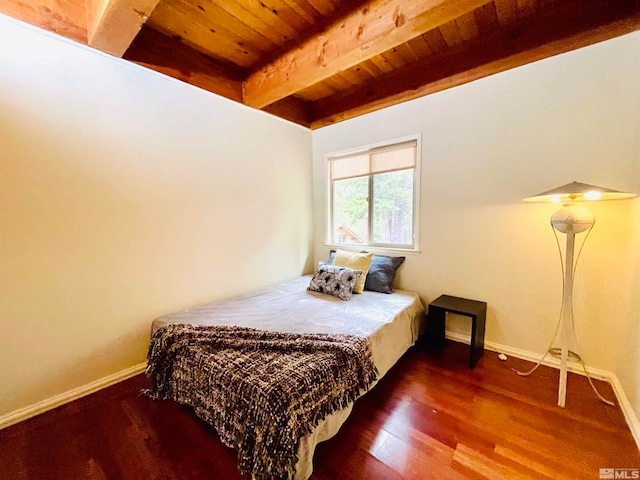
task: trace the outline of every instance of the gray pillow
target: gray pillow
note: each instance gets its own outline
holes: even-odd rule
[[[307,290],[323,293],[335,296],[343,300],[350,300],[355,285],[359,277],[362,273],[362,270],[355,270],[345,267],[334,266],[323,262],[319,262],[319,267],[313,277]]]
[[[405,260],[405,256],[394,257],[379,255],[374,255],[372,259],[371,265],[367,274],[364,287],[365,290],[386,293],[392,293],[392,286],[397,270]],[[332,265],[335,255],[335,250],[331,250],[328,263]]]

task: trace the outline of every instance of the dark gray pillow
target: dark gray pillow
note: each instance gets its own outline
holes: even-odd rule
[[[364,288],[366,290],[384,293],[392,293],[392,286],[397,270],[405,260],[405,256],[394,257],[379,255],[374,255],[368,272],[366,278]],[[335,255],[335,250],[331,250],[328,263],[332,265]]]
[[[313,277],[307,290],[323,293],[335,296],[343,300],[350,300],[353,290],[358,278],[362,274],[362,270],[355,270],[344,267],[335,266],[319,262],[319,267]]]

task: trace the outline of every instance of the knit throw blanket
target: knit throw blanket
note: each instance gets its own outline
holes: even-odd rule
[[[314,427],[330,413],[346,407],[369,389],[377,377],[377,370],[373,363],[369,342],[364,338],[350,335],[310,334],[286,334],[238,327],[179,325],[167,325],[153,335],[148,355],[147,375],[150,387],[144,393],[154,399],[170,399],[192,407],[198,416],[215,427],[223,443],[238,450],[238,467],[241,473],[248,473],[257,479],[291,478],[295,472],[299,444],[302,437],[311,433]]]

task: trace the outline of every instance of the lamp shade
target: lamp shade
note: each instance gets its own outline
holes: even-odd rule
[[[637,196],[634,193],[624,192],[578,182],[573,182],[523,199],[524,202],[550,202],[559,203],[585,201],[606,200],[614,200],[631,198]]]

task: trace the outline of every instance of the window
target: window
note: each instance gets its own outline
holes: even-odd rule
[[[410,140],[403,139],[390,144],[379,145],[345,153],[328,155],[330,192],[329,197],[329,228],[328,237],[329,243],[338,244],[363,245],[396,248],[416,248],[416,230],[418,187],[418,163],[417,159],[418,139],[414,137]]]

